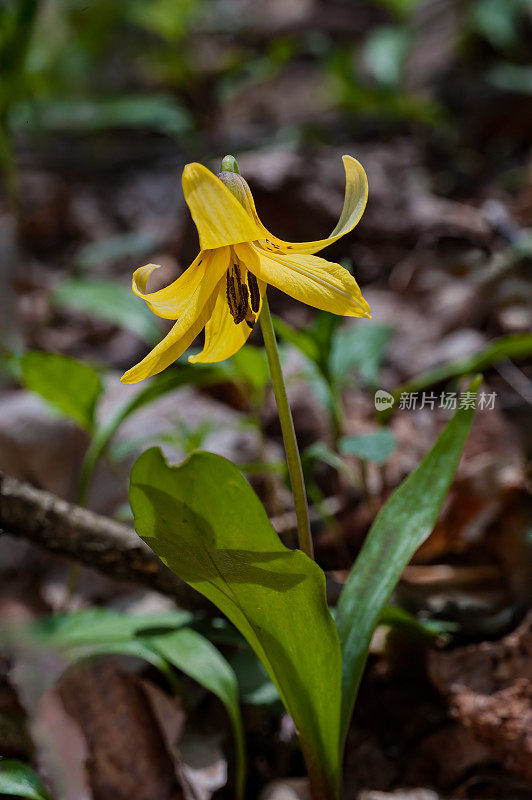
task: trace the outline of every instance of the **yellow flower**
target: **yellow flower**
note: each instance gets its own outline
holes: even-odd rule
[[[294,298],[319,309],[346,316],[369,317],[369,307],[352,275],[341,266],[313,255],[353,229],[364,212],[368,190],[365,172],[358,161],[347,155],[343,157],[346,179],[344,206],[338,223],[329,238],[301,243],[286,242],[272,235],[260,221],[247,182],[234,172],[221,172],[222,180],[199,163],[192,163],[185,167],[182,180],[184,195],[198,230],[201,251],[190,267],[172,284],[156,292],[146,293],[147,280],[158,265],[150,264],[135,270],[131,288],[158,316],[176,321],[169,333],[143,360],[124,374],[121,381],[129,385],[160,372],[180,357],[205,327],[205,341],[202,353],[189,357],[189,362],[216,362],[229,358],[244,345],[260,313],[262,301],[267,285],[271,284]]]

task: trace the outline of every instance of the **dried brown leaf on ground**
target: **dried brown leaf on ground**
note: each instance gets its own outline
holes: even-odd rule
[[[532,780],[532,612],[517,629],[499,642],[483,642],[443,653],[435,652],[430,655],[429,671],[432,681],[442,694],[449,700],[452,714],[463,726],[472,730],[478,740],[488,747],[494,758],[515,774],[527,780]]]
[[[77,722],[87,741],[88,753],[87,769],[93,797],[98,800],[181,800],[184,796],[182,789],[178,784],[173,763],[149,702],[138,680],[109,662],[73,670],[61,681],[59,692],[66,710]]]

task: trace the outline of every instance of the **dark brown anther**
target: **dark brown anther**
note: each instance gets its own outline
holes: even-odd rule
[[[251,295],[253,304],[257,295],[261,301],[256,280],[253,275],[251,285],[255,280],[255,286],[248,288],[248,284],[242,281],[242,275],[240,265],[235,262],[226,274],[227,298],[230,312],[236,325],[241,324],[245,319],[249,325],[249,319],[253,319],[254,326],[254,317],[249,304],[250,295]]]
[[[238,286],[239,291],[242,285],[241,272],[241,271],[239,266],[238,263],[234,263],[233,266],[233,270],[235,278],[236,281]]]
[[[257,313],[259,309],[260,305],[260,293],[258,283],[256,276],[252,273],[248,271],[247,281],[249,288],[249,292],[251,308],[253,312]]]
[[[226,277],[226,295],[231,315],[236,319],[239,312],[240,304],[240,298],[237,294],[234,277],[232,270],[228,270]]]
[[[241,285],[241,292],[240,301],[238,309],[237,314],[233,314],[235,324],[239,324],[245,320],[249,308],[248,303],[248,290],[246,285]]]

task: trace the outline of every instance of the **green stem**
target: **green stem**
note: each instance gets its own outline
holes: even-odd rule
[[[313,545],[311,536],[307,502],[300,457],[290,408],[280,362],[278,349],[268,302],[265,295],[263,302],[260,318],[262,332],[276,399],[283,437],[288,468],[291,482],[297,521],[298,534],[300,547],[310,558],[314,559]]]

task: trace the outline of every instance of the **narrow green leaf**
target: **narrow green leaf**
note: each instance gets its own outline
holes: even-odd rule
[[[74,278],[69,280],[61,282],[55,289],[52,296],[56,304],[63,307],[71,307],[99,318],[130,331],[151,345],[158,341],[161,337],[161,329],[157,323],[156,318],[144,302],[139,299],[131,290],[130,286],[111,280],[88,278]]]
[[[152,93],[146,94],[135,94],[101,97],[102,98],[71,97],[67,100],[55,100],[49,99],[33,103],[33,114],[26,114],[30,125],[35,118],[40,129],[50,133],[65,132],[78,132],[84,135],[116,129],[130,128],[152,130],[174,137],[179,137],[191,130],[191,118],[185,108],[181,106],[173,95],[162,93]],[[26,111],[26,107],[22,106],[22,112]]]
[[[319,362],[320,350],[314,337],[305,329],[295,329],[283,320],[278,317],[272,317],[275,332],[283,341],[295,347],[314,363]]]
[[[108,263],[127,258],[135,261],[150,255],[162,246],[161,238],[149,232],[130,231],[125,233],[117,234],[106,239],[93,241],[83,244],[77,251],[73,260],[73,266],[76,270],[88,273],[101,267],[102,262]],[[132,293],[130,284],[128,288],[132,298],[137,297]],[[58,288],[64,287],[63,282]],[[108,283],[104,279],[102,283]],[[53,294],[56,295],[57,288]]]
[[[118,410],[108,423],[97,430],[87,451],[83,465],[79,493],[81,498],[86,496],[92,474],[98,460],[104,453],[113,437],[124,421],[143,407],[154,401],[161,396],[184,385],[196,385],[200,386],[220,382],[226,379],[225,373],[216,365],[193,365],[186,363],[177,362],[150,380],[127,402]]]
[[[330,372],[341,385],[345,384],[353,371],[357,371],[365,383],[371,387],[375,386],[378,380],[379,371],[385,353],[386,347],[393,334],[393,330],[389,326],[378,325],[372,322],[364,321],[357,324],[342,327],[334,336],[333,345],[330,357]]]
[[[142,638],[167,661],[216,695],[224,704],[231,722],[235,739],[237,760],[237,798],[243,798],[246,772],[246,755],[243,726],[240,709],[238,683],[233,669],[217,649],[206,638],[196,631],[189,628],[181,628],[180,630]]]
[[[348,464],[334,451],[321,441],[317,441],[303,450],[301,456],[304,472],[308,473],[308,467],[312,467],[315,461],[320,461],[328,465],[347,477],[347,478],[353,485],[357,484],[356,476]]]
[[[247,384],[255,394],[256,398],[261,398],[265,388],[271,379],[266,355],[263,348],[247,345],[242,348],[230,359],[223,363],[227,365],[228,375],[237,381]]]
[[[356,436],[350,436],[341,438],[339,442],[339,449],[342,454],[353,456],[378,463],[382,463],[391,455],[395,448],[395,439],[392,432],[387,429],[380,429],[373,433]]]
[[[101,656],[111,656],[115,655],[131,657],[143,660],[155,667],[166,678],[168,685],[175,694],[181,694],[181,684],[175,672],[166,659],[149,644],[142,636],[135,639],[111,641],[105,641],[99,644],[96,643],[66,650],[66,656],[75,661],[81,661]]]
[[[108,642],[116,643],[128,640],[145,632],[163,629],[173,630],[190,623],[194,616],[188,611],[174,611],[157,614],[135,616],[104,608],[82,609],[76,612],[51,616],[33,626],[30,630],[30,634],[43,644],[55,647],[73,648],[88,645],[100,645]]]
[[[474,409],[459,409],[444,430],[433,447],[414,471],[395,491],[381,510],[372,526],[341,594],[337,610],[337,621],[343,653],[342,738],[345,740],[372,634],[393,589],[413,554],[431,532],[446,495],[455,471],[474,416]],[[470,391],[476,392],[482,378],[478,377],[470,386]]]
[[[511,334],[494,340],[486,348],[471,356],[444,364],[421,374],[404,383],[393,392],[395,399],[399,398],[402,392],[416,392],[448,380],[484,371],[498,362],[508,359],[518,359],[529,358],[532,354],[532,334]]]
[[[339,771],[339,743],[341,659],[337,632],[326,603],[323,571],[302,552],[288,550],[280,541],[256,495],[235,466],[221,456],[199,452],[177,467],[169,466],[158,449],[151,449],[140,455],[131,473],[130,498],[137,531],[168,567],[212,601],[244,635],[265,666],[297,728],[316,797],[331,800],[336,797]]]
[[[64,415],[72,419],[89,432],[93,431],[96,407],[103,390],[101,378],[98,372],[92,367],[66,355],[40,351],[29,351],[21,357],[20,362],[25,388],[38,394]]]
[[[408,635],[424,638],[430,641],[437,639],[449,639],[449,633],[456,629],[457,625],[451,622],[433,619],[419,619],[401,607],[390,605],[386,605],[383,610],[379,620],[379,624],[401,631]]]
[[[31,800],[51,800],[50,796],[42,782],[32,769],[21,762],[14,760],[5,760],[0,762],[0,794],[28,798]]]

